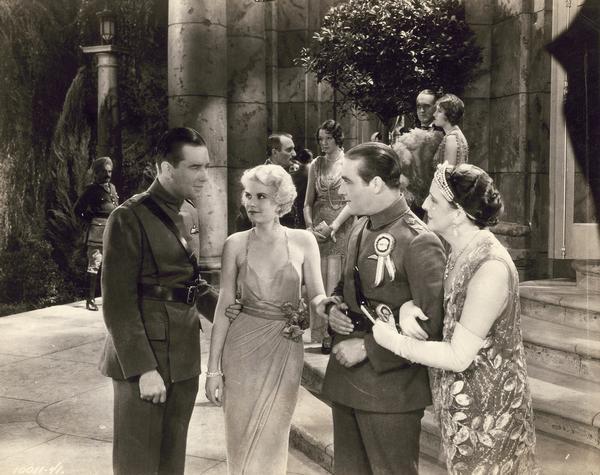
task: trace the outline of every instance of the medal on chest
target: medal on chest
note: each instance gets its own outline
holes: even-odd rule
[[[385,269],[388,272],[390,280],[394,281],[396,269],[390,255],[395,245],[395,239],[390,233],[382,233],[377,236],[374,242],[375,255],[368,256],[368,259],[373,259],[377,260],[376,273],[375,272],[374,286],[380,286],[384,279]]]

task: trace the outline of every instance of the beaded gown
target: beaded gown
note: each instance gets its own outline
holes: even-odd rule
[[[303,344],[301,338],[296,341],[285,337],[283,333],[290,309],[299,307],[301,278],[291,259],[286,230],[286,242],[287,258],[282,266],[269,279],[259,275],[249,262],[254,234],[252,230],[248,236],[245,259],[238,276],[238,292],[244,309],[230,325],[223,349],[222,364],[224,375],[224,406],[228,470],[228,474],[285,474],[287,469],[288,443],[292,415],[296,405],[303,366]]]
[[[445,281],[445,317],[442,341],[450,342],[457,322],[462,312],[468,286],[472,277],[483,263],[490,260],[497,260],[505,264],[509,272],[510,278],[508,303],[501,316],[495,321],[473,363],[462,372],[434,369],[429,369],[435,409],[440,421],[443,448],[449,474],[522,474],[539,473],[534,454],[536,440],[534,426],[531,396],[528,381],[521,327],[518,279],[517,271],[507,251],[489,231],[482,231],[486,234],[466,257],[466,262],[457,272],[451,282]]]
[[[340,172],[333,174],[326,174],[323,169],[326,158],[321,155],[314,160],[313,165],[315,172],[315,181],[316,197],[313,206],[313,223],[315,226],[324,221],[330,225],[343,209],[346,203],[344,195],[340,193],[340,188],[342,181]],[[323,243],[319,243],[320,254],[323,259],[331,255],[345,256],[348,235],[352,226],[352,219],[348,219],[342,225],[336,233],[336,242],[329,240]]]
[[[445,149],[447,140],[450,135],[456,138],[457,146],[457,152],[455,165],[457,165],[468,162],[469,151],[469,147],[466,139],[459,127],[456,127],[445,135],[440,143],[434,156],[433,162],[434,168],[439,164],[443,163],[448,159],[445,156]]]

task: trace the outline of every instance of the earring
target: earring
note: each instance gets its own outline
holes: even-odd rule
[[[458,235],[458,225],[455,223],[453,223],[453,225],[452,232],[454,237],[457,237]]]

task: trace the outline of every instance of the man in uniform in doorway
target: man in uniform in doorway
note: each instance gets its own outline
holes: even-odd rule
[[[339,475],[352,474],[417,474],[421,423],[425,406],[432,404],[427,368],[399,357],[378,345],[372,336],[372,325],[365,313],[394,325],[398,323],[399,308],[406,301],[413,300],[425,306],[429,319],[423,326],[430,339],[441,339],[443,290],[442,281],[446,258],[441,241],[410,210],[399,188],[400,160],[390,146],[370,141],[350,149],[345,155],[342,166],[343,191],[353,214],[362,216],[351,231],[343,276],[332,296],[318,305],[317,312],[326,319],[334,333],[333,346],[321,394],[332,402],[334,429],[334,473]]]
[[[93,183],[87,186],[75,204],[74,209],[75,214],[87,224],[86,240],[88,264],[87,268],[88,282],[88,295],[86,301],[86,309],[93,311],[98,310],[95,300],[98,273],[102,264],[102,243],[103,235],[109,215],[118,205],[118,196],[115,188],[111,181],[113,166],[112,160],[108,157],[101,157],[92,161]]]
[[[129,199],[114,211],[109,218],[104,239],[104,268],[102,277],[103,311],[108,333],[100,365],[101,373],[113,379],[114,407],[113,467],[115,475],[158,474],[183,474],[188,428],[197,392],[200,369],[200,322],[196,304],[212,297],[209,286],[200,278],[197,261],[199,254],[199,228],[198,215],[193,203],[199,196],[207,179],[208,151],[203,138],[192,128],[173,128],[160,139],[156,159],[158,176],[147,191]]]

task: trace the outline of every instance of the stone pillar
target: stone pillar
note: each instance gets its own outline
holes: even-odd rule
[[[227,64],[228,76],[227,80],[228,92],[227,114],[228,122],[227,148],[228,152],[228,194],[230,198],[229,213],[230,232],[234,231],[234,221],[239,209],[241,192],[240,177],[244,170],[263,163],[266,156],[267,123],[266,84],[265,4],[249,0],[227,0],[227,41],[228,47]]]
[[[121,48],[112,45],[82,46],[82,51],[86,54],[94,54],[96,62],[98,85],[97,141],[97,157],[108,156],[114,161],[113,181],[118,190],[122,183],[122,147],[117,79],[118,63],[118,54],[126,52]]]
[[[116,142],[112,129],[118,129],[119,116],[117,80],[118,59],[115,54],[109,52],[97,53],[98,96],[98,115],[97,134],[98,138],[97,151],[97,156],[112,156],[114,152],[114,142]]]
[[[168,51],[169,126],[190,126],[199,131],[207,143],[210,156],[209,180],[202,195],[198,197],[197,206],[201,225],[200,248],[200,264],[204,270],[219,270],[222,248],[227,232],[227,85],[226,66],[227,62],[226,9],[225,2],[210,0],[169,0]]]

